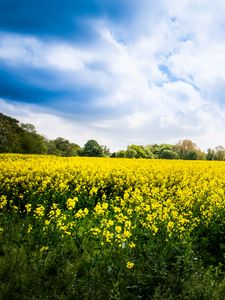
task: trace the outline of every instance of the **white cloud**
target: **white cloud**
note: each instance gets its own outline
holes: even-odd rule
[[[88,87],[96,87],[105,92],[106,96],[97,97],[93,100],[96,110],[103,108],[111,109],[113,113],[110,119],[103,116],[94,122],[88,122],[84,112],[82,121],[73,121],[45,113],[32,113],[32,106],[25,106],[28,111],[26,119],[23,106],[19,108],[18,117],[25,119],[32,123],[42,132],[53,138],[56,131],[60,135],[82,144],[89,138],[94,138],[112,148],[124,147],[128,144],[135,141],[144,144],[155,142],[175,142],[183,138],[191,138],[202,147],[213,146],[221,144],[225,137],[223,130],[223,122],[225,114],[224,99],[218,91],[218,85],[223,86],[225,79],[225,37],[224,30],[225,8],[223,1],[218,0],[212,1],[204,0],[196,1],[192,0],[182,1],[160,1],[156,8],[152,10],[150,2],[143,0],[143,10],[138,13],[136,22],[125,28],[120,28],[116,25],[104,20],[92,24],[99,36],[99,40],[91,44],[79,47],[73,44],[51,42],[47,43],[33,37],[22,37],[18,35],[3,34],[0,45],[0,59],[10,64],[29,65],[34,68],[43,68],[64,74],[71,86],[78,83]],[[18,109],[18,104],[14,104],[11,112],[11,104],[4,102],[6,112],[14,114]],[[78,137],[77,132],[82,132],[82,137]]]
[[[38,68],[52,68],[60,71],[76,71],[80,70],[84,68],[84,64],[89,62],[93,58],[90,54],[68,44],[63,43],[51,42],[47,43],[35,37],[29,36],[23,36],[16,34],[1,34],[0,51],[0,60],[3,60],[10,64],[15,65],[21,65],[33,67]]]

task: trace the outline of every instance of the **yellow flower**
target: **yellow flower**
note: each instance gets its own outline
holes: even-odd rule
[[[27,230],[28,234],[29,233],[32,231],[33,227],[30,223]]]
[[[116,226],[115,229],[117,233],[120,233],[122,230],[121,226]]]
[[[134,267],[134,263],[129,261],[128,261],[126,266],[127,266],[128,269],[132,269]]]
[[[87,213],[89,212],[87,208],[83,209],[85,210],[79,209],[78,211],[75,215],[76,218],[79,218],[84,217],[89,214]]]
[[[45,209],[43,205],[39,204],[34,211],[34,214],[36,218],[40,218],[44,216],[45,212]]]
[[[41,246],[43,247],[39,250],[42,252],[46,251],[50,248],[47,246]]]
[[[4,195],[0,197],[0,209],[2,209],[5,205],[6,207],[7,201],[6,195],[5,197]]]
[[[45,220],[45,224],[47,227],[50,223],[50,221],[49,220]]]
[[[71,198],[67,199],[66,203],[68,210],[72,210],[75,206],[75,205],[78,201],[78,198],[76,197],[72,198],[71,200]]]
[[[124,230],[123,235],[124,238],[127,238],[131,236],[132,235],[130,231],[126,230]]]
[[[32,208],[31,204],[26,204],[25,207],[27,212],[29,213],[31,210],[31,206]]]
[[[127,245],[131,248],[135,248],[136,246],[134,242],[132,242]]]
[[[98,202],[94,209],[97,215],[101,215],[105,213],[106,209],[108,208],[108,204],[107,203],[103,203],[102,205],[99,203]]]
[[[97,228],[92,228],[91,231],[93,235],[97,235],[102,231],[100,229],[96,227]]]

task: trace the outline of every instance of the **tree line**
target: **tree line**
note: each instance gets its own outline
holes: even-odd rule
[[[225,148],[222,146],[218,146],[213,149],[210,148],[205,152],[198,148],[196,144],[189,139],[185,139],[175,144],[150,144],[145,146],[132,144],[132,145],[127,146],[126,150],[121,150],[111,153],[109,148],[101,145],[94,139],[88,140],[83,147],[69,141],[61,137],[51,140],[48,139],[36,132],[35,127],[31,124],[24,124],[13,118],[0,113],[0,153],[13,153],[36,154],[47,154],[63,156],[78,156],[101,157],[119,157],[128,158],[171,159],[198,160],[225,160]]]

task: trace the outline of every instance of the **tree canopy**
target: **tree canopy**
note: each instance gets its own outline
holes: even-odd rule
[[[88,140],[84,146],[81,152],[82,155],[85,156],[95,157],[99,157],[103,156],[103,147],[99,145],[97,141],[95,140]]]
[[[30,153],[37,154],[46,154],[64,156],[79,156],[102,157],[110,157],[114,158],[118,157],[140,159],[140,158],[151,159],[174,159],[195,160],[200,159],[225,161],[225,148],[220,145],[214,148],[215,149],[210,148],[205,152],[198,148],[196,144],[191,139],[184,139],[175,144],[156,144],[140,145],[132,144],[127,146],[126,150],[122,149],[111,154],[109,147],[100,145],[96,140],[90,139],[85,143],[84,147],[80,147],[79,145],[61,137],[51,140],[38,133],[33,124],[24,124],[13,118],[0,113],[0,153],[22,153],[26,154]]]

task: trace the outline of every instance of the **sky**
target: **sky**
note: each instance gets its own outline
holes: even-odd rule
[[[106,145],[113,151],[124,149],[131,144],[175,143],[186,138],[190,139],[203,149],[225,144],[225,5],[223,0],[117,0],[47,0],[43,1],[33,0],[0,0],[0,112],[16,118],[21,122],[33,124],[39,133],[44,134],[49,140],[60,136],[82,146],[90,139],[95,139],[102,145]]]

